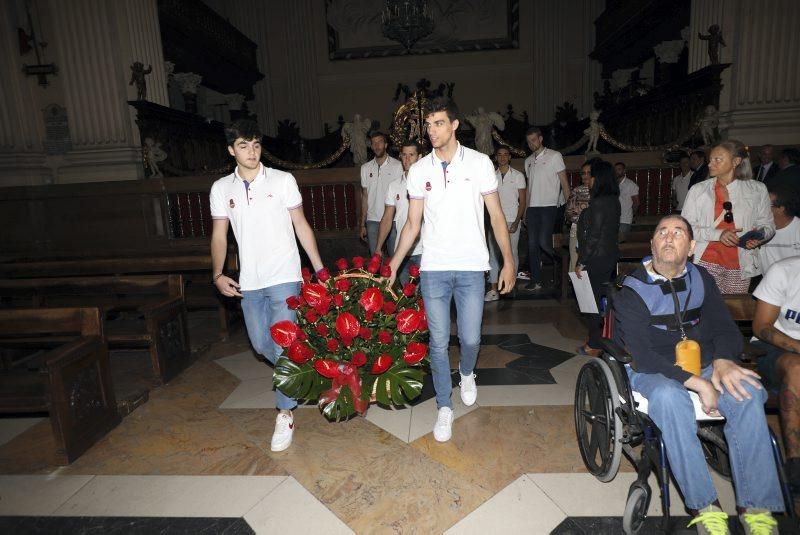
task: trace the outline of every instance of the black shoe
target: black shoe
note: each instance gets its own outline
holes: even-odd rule
[[[531,282],[526,285],[525,285],[524,289],[527,291],[534,292],[539,292],[543,290],[543,287],[541,283]]]

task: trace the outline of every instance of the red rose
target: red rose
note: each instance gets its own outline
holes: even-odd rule
[[[362,366],[367,363],[367,358],[366,354],[362,351],[357,351],[352,354],[351,362],[356,366]]]
[[[304,282],[310,282],[311,278],[311,274],[310,270],[306,267],[301,268],[301,274]]]
[[[326,346],[328,350],[328,351],[333,352],[337,351],[339,347],[339,343],[336,339],[332,338],[328,340],[327,339]]]
[[[392,274],[391,267],[388,265],[383,265],[380,271],[380,275],[383,277],[388,277]]]
[[[374,274],[378,272],[380,268],[380,262],[376,262],[370,261],[367,267],[367,271],[370,273]]]
[[[334,303],[336,307],[342,307],[344,303],[344,298],[342,294],[335,294],[333,297],[333,303]]]
[[[284,348],[288,347],[297,340],[300,331],[297,325],[293,322],[289,320],[282,320],[272,325],[270,332],[273,339],[277,344]]]
[[[306,320],[310,323],[315,323],[319,318],[319,317],[316,312],[312,309],[313,310],[307,310],[304,316]]]
[[[297,340],[302,341],[304,341],[308,339],[308,338],[305,332],[302,330],[298,328],[297,336]]]
[[[397,323],[397,328],[401,333],[406,334],[412,333],[418,329],[422,320],[422,315],[417,311],[413,309],[404,309],[398,313],[396,317]]]
[[[338,270],[343,271],[347,269],[348,269],[348,263],[346,259],[345,258],[341,258],[337,260],[335,264]]]
[[[352,259],[353,267],[359,269],[363,268],[365,261],[364,257],[358,256],[357,256]]]
[[[384,353],[377,358],[373,364],[370,371],[373,374],[378,375],[383,373],[390,368],[393,362],[392,357],[388,354]]]
[[[366,289],[362,294],[359,300],[359,304],[363,307],[365,311],[374,313],[380,311],[382,308],[384,300],[379,288],[372,287]]]
[[[320,323],[315,326],[317,332],[320,336],[327,337],[329,333],[329,329],[327,325],[323,323]]]
[[[329,296],[328,290],[324,285],[316,283],[307,283],[302,285],[302,289],[301,292],[303,297],[310,306],[317,307],[325,298]]]
[[[342,278],[344,279],[337,279],[334,284],[334,287],[341,292],[347,292],[349,289],[351,284],[349,280],[350,279],[346,279]]]
[[[380,343],[389,345],[388,344],[392,342],[392,336],[389,332],[385,330],[381,330],[378,334],[378,339]]]
[[[388,315],[393,314],[396,310],[396,304],[392,301],[388,300],[384,302],[383,309],[384,314]]]
[[[325,315],[329,308],[332,300],[330,296],[325,296],[322,300],[313,307],[316,312],[320,315]]]
[[[300,341],[296,341],[288,348],[288,355],[289,359],[298,364],[303,364],[312,358],[314,354],[312,348],[305,343]]]
[[[370,311],[366,311],[368,312],[365,312],[365,320],[368,321],[372,321],[375,313]]]
[[[338,362],[330,359],[320,359],[315,361],[313,365],[315,369],[318,373],[324,377],[331,379],[335,378],[339,375]]]
[[[301,303],[297,296],[291,296],[286,299],[286,302],[289,309],[294,310],[295,310],[300,307]]]
[[[415,264],[411,264],[409,268],[409,275],[413,277],[418,277],[420,273],[420,271],[419,266]]]
[[[371,339],[372,334],[372,332],[369,328],[365,327],[361,327],[359,331],[359,335],[362,339],[367,340]]]
[[[420,342],[410,342],[407,346],[403,355],[403,359],[405,363],[411,365],[419,363],[425,356],[427,351],[427,345]]]
[[[360,330],[360,325],[358,319],[352,314],[348,312],[344,312],[339,314],[335,321],[335,328],[336,330],[342,338],[352,338],[358,335]]]
[[[416,285],[412,283],[407,283],[402,287],[402,292],[405,296],[410,297],[414,295],[416,291]]]
[[[352,344],[353,342],[353,338],[351,337],[342,337],[342,344],[345,348],[349,348]]]
[[[316,274],[317,278],[320,282],[325,282],[331,278],[330,274],[328,270],[328,269],[323,267],[323,268],[319,270]]]

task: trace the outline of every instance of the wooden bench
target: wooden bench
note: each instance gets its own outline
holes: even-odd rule
[[[0,370],[0,413],[11,414],[48,412],[57,446],[56,457],[59,464],[70,464],[120,422],[109,370],[108,348],[103,339],[103,330],[99,310],[95,308],[61,308],[54,309],[0,310],[0,346],[25,338],[69,337],[67,342],[56,342],[56,347],[37,354],[20,365]]]
[[[0,279],[0,298],[6,306],[21,307],[96,306],[102,311],[106,341],[112,349],[148,349],[155,377],[162,383],[168,382],[190,363],[191,358],[182,275],[139,275],[133,276],[62,277],[26,279]],[[119,313],[113,322],[108,319],[110,313]]]
[[[211,258],[209,254],[165,254],[167,255],[149,256],[101,258],[23,259],[0,262],[0,278],[24,278],[65,277],[99,275],[181,274],[184,278],[186,307],[191,310],[212,308],[218,311],[220,334],[223,340],[228,338],[231,325],[239,314],[239,304],[237,299],[225,298],[218,293],[211,280]],[[234,273],[238,268],[234,252],[229,252],[226,262],[226,273]]]

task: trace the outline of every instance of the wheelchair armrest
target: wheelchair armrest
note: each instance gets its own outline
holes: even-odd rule
[[[607,338],[601,338],[601,344],[604,351],[618,361],[624,364],[630,363],[632,360],[632,356],[627,351],[612,340]]]

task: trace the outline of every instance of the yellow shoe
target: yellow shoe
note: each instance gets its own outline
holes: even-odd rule
[[[698,535],[730,535],[728,524],[728,515],[715,505],[711,505],[699,511],[698,515],[691,520],[687,526],[688,527],[696,526]]]
[[[744,528],[745,535],[779,535],[777,520],[776,522],[770,511],[763,509],[747,508],[744,514],[739,517],[740,522]]]

